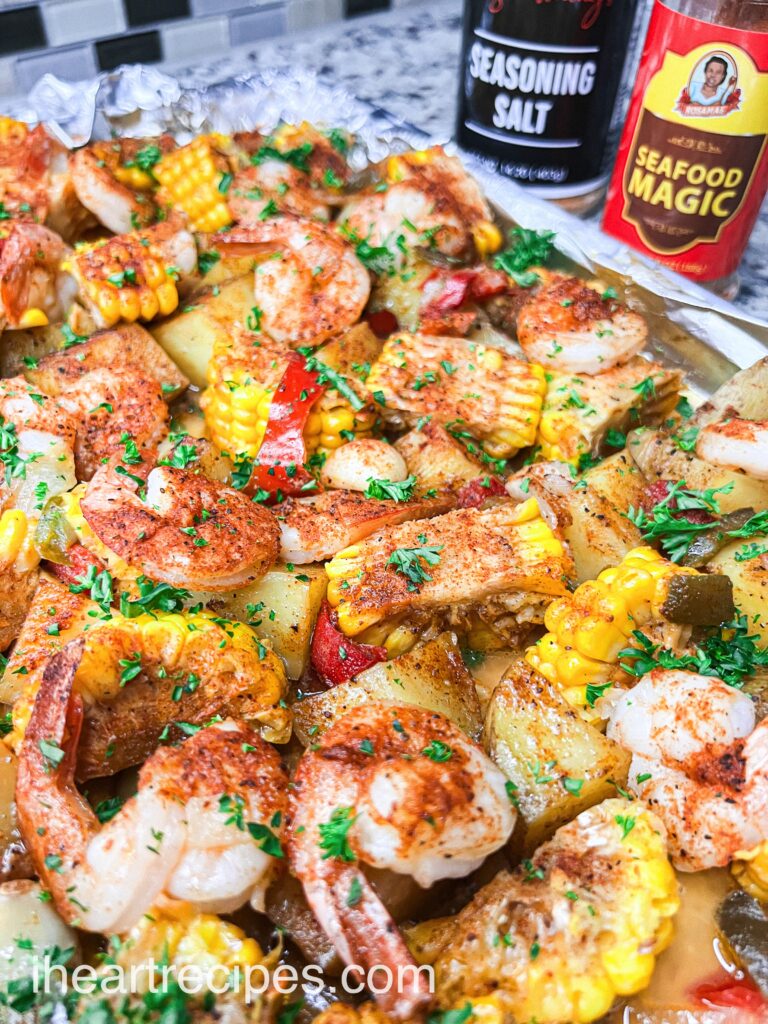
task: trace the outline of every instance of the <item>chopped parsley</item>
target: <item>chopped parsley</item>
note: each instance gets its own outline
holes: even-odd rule
[[[335,859],[345,862],[355,862],[356,857],[348,842],[348,832],[357,819],[352,807],[338,807],[332,813],[329,821],[318,825],[318,831],[320,835],[319,848],[324,851],[322,859]]]
[[[369,478],[364,497],[383,500],[389,499],[398,502],[408,501],[412,498],[417,479],[415,475],[410,475],[405,480],[396,482],[385,479]]]
[[[731,622],[712,631],[695,646],[694,653],[685,653],[678,655],[669,649],[654,643],[639,630],[633,631],[633,635],[639,646],[626,648],[619,652],[619,664],[624,671],[639,678],[655,668],[689,670],[705,676],[716,676],[729,685],[736,687],[741,686],[745,678],[754,675],[757,669],[768,666],[768,649],[762,649],[758,646],[759,636],[749,634],[747,616],[739,615]]]
[[[441,741],[433,739],[422,751],[422,754],[431,760],[437,763],[445,762],[451,759],[453,755],[453,751],[451,747]]]
[[[508,235],[512,246],[497,255],[494,260],[494,266],[512,278],[519,286],[530,287],[540,279],[537,274],[528,269],[532,266],[545,264],[551,257],[555,233],[550,231],[539,232],[515,226]]]
[[[297,147],[282,151],[269,144],[263,145],[256,153],[251,156],[251,164],[260,165],[270,160],[277,160],[288,164],[305,173],[309,172],[308,158],[313,153],[313,143],[305,143]]]
[[[424,565],[433,566],[440,563],[440,553],[443,549],[444,545],[427,545],[427,536],[421,533],[418,537],[421,546],[410,548],[397,548],[390,554],[387,564],[395,566],[395,571],[400,573],[408,579],[408,591],[418,591],[423,583],[431,581],[432,577],[425,571]]]
[[[220,261],[221,257],[220,253],[213,250],[200,252],[198,258],[198,269],[200,274],[204,276]]]

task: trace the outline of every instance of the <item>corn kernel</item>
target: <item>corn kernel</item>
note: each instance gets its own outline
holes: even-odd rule
[[[19,320],[19,328],[30,328],[34,327],[45,326],[49,324],[48,318],[44,311],[38,308],[32,307],[26,310],[21,316]]]
[[[503,240],[502,235],[498,227],[490,221],[485,220],[481,220],[473,227],[472,232],[476,248],[480,257],[483,258],[498,251],[501,247]]]

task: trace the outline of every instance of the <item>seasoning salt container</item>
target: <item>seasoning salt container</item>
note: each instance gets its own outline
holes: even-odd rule
[[[462,63],[457,130],[458,145],[481,156],[490,168],[513,179],[536,194],[555,201],[576,213],[585,213],[601,199],[609,177],[610,139],[616,101],[636,9],[636,0],[465,0]]]

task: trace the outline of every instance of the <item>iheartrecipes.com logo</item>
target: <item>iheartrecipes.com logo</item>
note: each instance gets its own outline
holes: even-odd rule
[[[174,987],[187,997],[235,994],[248,1003],[269,992],[284,995],[313,995],[325,991],[355,995],[367,992],[374,996],[390,992],[401,992],[425,985],[430,993],[434,992],[434,971],[431,965],[401,965],[394,969],[382,964],[366,968],[354,964],[346,966],[338,977],[329,978],[318,964],[307,964],[300,968],[284,963],[269,967],[263,964],[227,967],[222,964],[205,965],[190,963],[179,965],[147,959],[128,967],[113,963],[98,966],[80,965],[69,970],[48,955],[32,958],[29,978],[33,992],[49,995],[79,995],[125,996],[163,993]]]

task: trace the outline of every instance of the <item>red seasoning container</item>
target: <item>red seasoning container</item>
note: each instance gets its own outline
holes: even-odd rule
[[[609,189],[603,224],[608,233],[690,278],[730,298],[739,290],[736,272],[768,186],[768,0],[655,0],[638,76]]]

